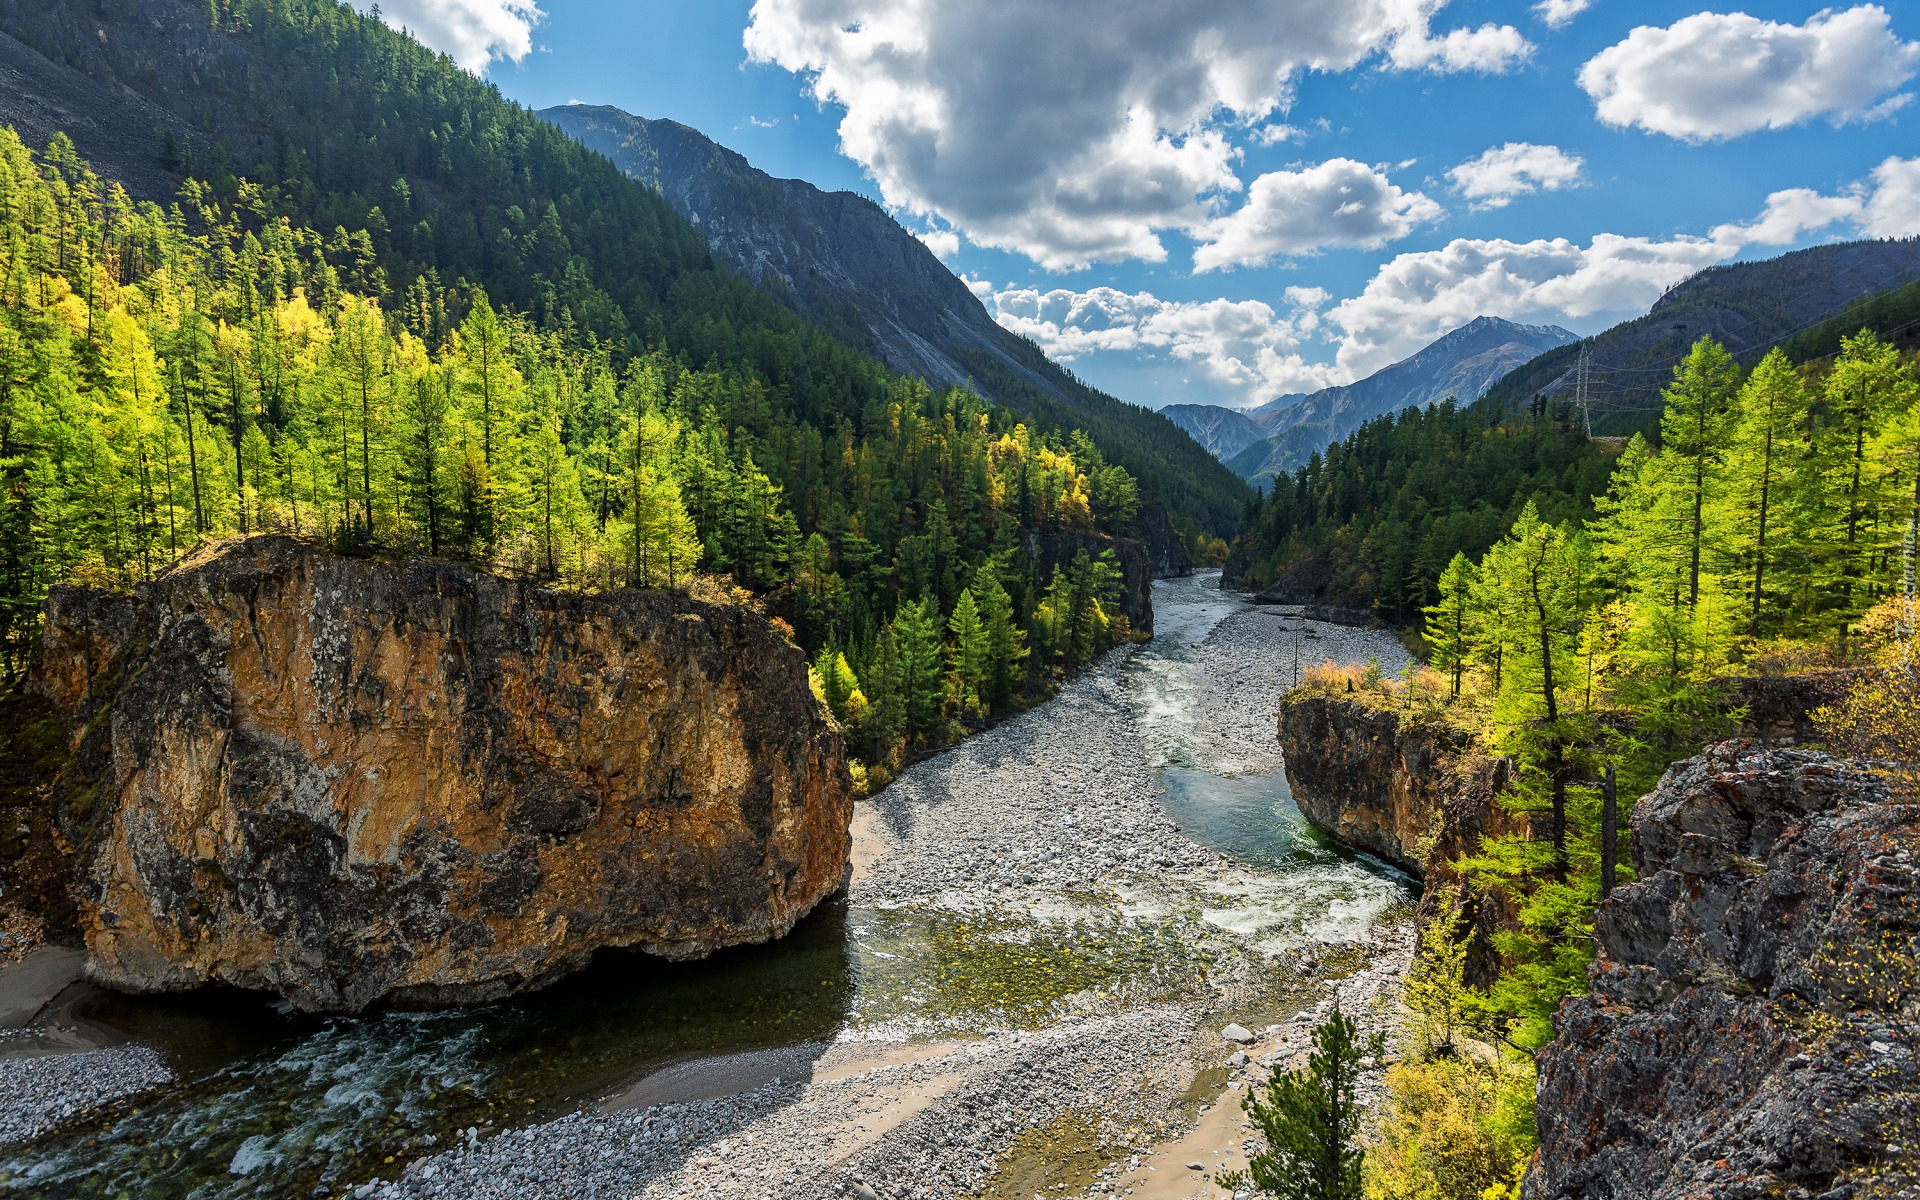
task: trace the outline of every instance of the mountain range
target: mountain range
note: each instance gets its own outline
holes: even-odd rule
[[[1578,360],[1583,346],[1587,355],[1587,390],[1596,434],[1625,434],[1642,425],[1661,410],[1661,392],[1671,378],[1671,369],[1701,336],[1714,336],[1748,367],[1772,347],[1818,327],[1858,301],[1920,279],[1920,238],[1832,244],[1808,248],[1767,260],[1723,265],[1702,270],[1668,290],[1643,317],[1624,322],[1580,343],[1549,351],[1508,374],[1486,393],[1491,402],[1511,407],[1541,396],[1566,395],[1576,390]]]
[[[1450,397],[1465,403],[1478,399],[1499,379],[1543,353],[1577,340],[1576,335],[1557,326],[1536,326],[1482,316],[1449,333],[1412,356],[1356,382],[1306,394],[1287,395],[1246,411],[1211,405],[1172,405],[1162,411],[1243,478],[1256,481],[1298,469],[1316,452],[1344,438],[1367,421],[1409,407],[1424,407]]]

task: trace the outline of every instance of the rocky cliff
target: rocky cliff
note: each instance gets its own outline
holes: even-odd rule
[[[1567,1001],[1557,1019],[1559,1037],[1541,1052],[1537,1118],[1542,1148],[1524,1189],[1531,1200],[1566,1197],[1861,1197],[1911,1195],[1920,1177],[1920,895],[1920,808],[1891,801],[1881,779],[1821,754],[1734,741],[1676,765],[1632,813],[1636,882],[1616,890],[1596,914],[1599,951],[1591,995]]]
[[[1153,501],[1142,506],[1136,522],[1140,530],[1142,542],[1149,556],[1154,578],[1182,577],[1193,574],[1193,567],[1172,524],[1164,503]]]
[[[65,720],[67,759],[48,797],[73,857],[74,887],[94,980],[128,991],[179,990],[213,982],[277,992],[302,1010],[354,1012],[380,1000],[411,1006],[488,1001],[576,970],[600,947],[629,945],[677,959],[780,936],[843,881],[849,849],[850,788],[841,741],[811,697],[803,655],[758,614],[660,592],[567,595],[445,564],[340,559],[287,539],[257,539],[191,560],[130,597],[68,587],[52,594],[28,687]]]
[[[1510,783],[1510,763],[1483,755],[1470,735],[1445,725],[1408,719],[1397,711],[1334,695],[1291,694],[1280,707],[1277,733],[1293,798],[1302,815],[1314,826],[1350,846],[1374,855],[1430,883],[1423,902],[1422,920],[1434,915],[1443,887],[1458,882],[1450,863],[1477,850],[1482,837],[1522,831],[1525,819],[1508,814],[1495,799]],[[1477,931],[1468,963],[1474,982],[1485,983],[1498,966],[1488,935],[1509,913],[1463,891],[1464,914]]]

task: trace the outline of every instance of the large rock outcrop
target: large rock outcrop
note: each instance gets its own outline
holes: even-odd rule
[[[1451,863],[1478,850],[1483,837],[1525,832],[1527,817],[1510,814],[1496,799],[1511,784],[1511,762],[1485,755],[1470,734],[1437,722],[1409,719],[1399,711],[1340,696],[1303,692],[1289,695],[1279,709],[1278,738],[1294,803],[1310,824],[1347,845],[1377,856],[1427,882],[1420,914],[1423,923],[1440,914],[1439,901],[1450,891],[1473,932],[1468,962],[1470,981],[1484,985],[1500,967],[1490,934],[1512,916],[1509,906],[1467,888]]]
[[[1159,501],[1151,501],[1141,506],[1136,522],[1156,579],[1190,576],[1193,572],[1193,567],[1172,524],[1165,504]]]
[[[1304,693],[1287,696],[1279,712],[1278,737],[1293,798],[1302,815],[1317,828],[1356,849],[1370,853],[1422,878],[1454,857],[1477,849],[1478,839],[1499,824],[1492,799],[1508,782],[1509,763],[1480,754],[1471,735],[1443,724],[1406,720],[1399,711],[1333,695]]]
[[[1557,1019],[1559,1037],[1541,1052],[1537,1113],[1542,1148],[1526,1184],[1527,1197],[1852,1198],[1904,1194],[1920,1180],[1920,895],[1920,808],[1891,801],[1882,779],[1806,750],[1766,750],[1734,740],[1674,766],[1632,814],[1636,881],[1615,891],[1596,914],[1599,951],[1591,995],[1567,1001]]]
[[[804,656],[757,613],[665,593],[564,594],[442,563],[346,560],[289,540],[266,537],[188,562],[130,596],[63,588],[52,595],[29,686],[66,721],[68,760],[49,791],[67,842],[92,979],[142,993],[217,983],[279,992],[301,1010],[353,1012],[380,1001],[410,1006],[481,1002],[540,985],[583,965],[598,948],[628,945],[676,959],[778,937],[844,881],[852,799],[841,739],[810,694]]]

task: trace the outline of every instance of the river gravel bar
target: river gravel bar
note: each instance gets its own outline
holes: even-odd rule
[[[1004,1028],[915,1051],[912,1039],[938,1037],[907,1024],[853,1031],[797,1076],[719,1099],[585,1113],[466,1144],[409,1165],[402,1179],[359,1186],[359,1199],[416,1196],[666,1200],[670,1197],[927,1200],[971,1195],[1220,1196],[1207,1180],[1254,1148],[1235,1098],[1304,1053],[1313,1016],[1337,1002],[1371,1028],[1390,1026],[1397,982],[1412,947],[1405,919],[1378,924],[1343,946],[1318,942],[1263,956],[1219,938],[1206,976],[1170,999],[1130,1004],[1125,996],[1077,996],[1043,1029]],[[1261,871],[1184,836],[1161,804],[1156,757],[1126,696],[1128,647],[1083,673],[1050,702],[910,769],[859,811],[852,903],[1031,918],[1061,912],[1162,915],[1199,912]],[[1406,653],[1392,637],[1244,607],[1215,626],[1192,654],[1199,753],[1205,765],[1231,772],[1276,770],[1275,715],[1293,673],[1293,629],[1300,626],[1302,667],[1328,659],[1402,669]],[[1221,1035],[1229,1016],[1274,998],[1277,978],[1292,1018],[1262,1025],[1244,1047]],[[1211,1145],[1205,1172],[1187,1169],[1195,1138]]]
[[[27,1140],[66,1121],[80,1117],[111,1102],[171,1082],[174,1077],[157,1052],[146,1046],[120,1046],[57,1055],[0,1059],[0,1094],[8,1098],[0,1107],[0,1145]]]

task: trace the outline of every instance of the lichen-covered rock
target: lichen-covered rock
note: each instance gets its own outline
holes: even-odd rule
[[[845,879],[852,797],[841,739],[812,698],[803,654],[756,613],[659,592],[568,595],[442,563],[341,559],[288,539],[260,538],[190,561],[129,597],[65,588],[52,595],[29,686],[68,719],[70,757],[50,793],[74,859],[74,882],[93,980],[126,991],[178,990],[214,982],[281,993],[301,1010],[353,1012],[379,1000],[411,1006],[482,1002],[542,984],[583,965],[599,947],[630,946],[678,959],[780,936]]]
[[[1567,1001],[1557,1019],[1559,1037],[1540,1053],[1537,1119],[1542,1146],[1524,1193],[1533,1200],[1567,1197],[1864,1197],[1892,1195],[1920,1183],[1920,970],[1920,901],[1915,892],[1920,850],[1920,809],[1891,801],[1882,780],[1817,752],[1762,749],[1734,740],[1674,766],[1632,815],[1636,881],[1615,891],[1596,916],[1600,952],[1591,995]]]

